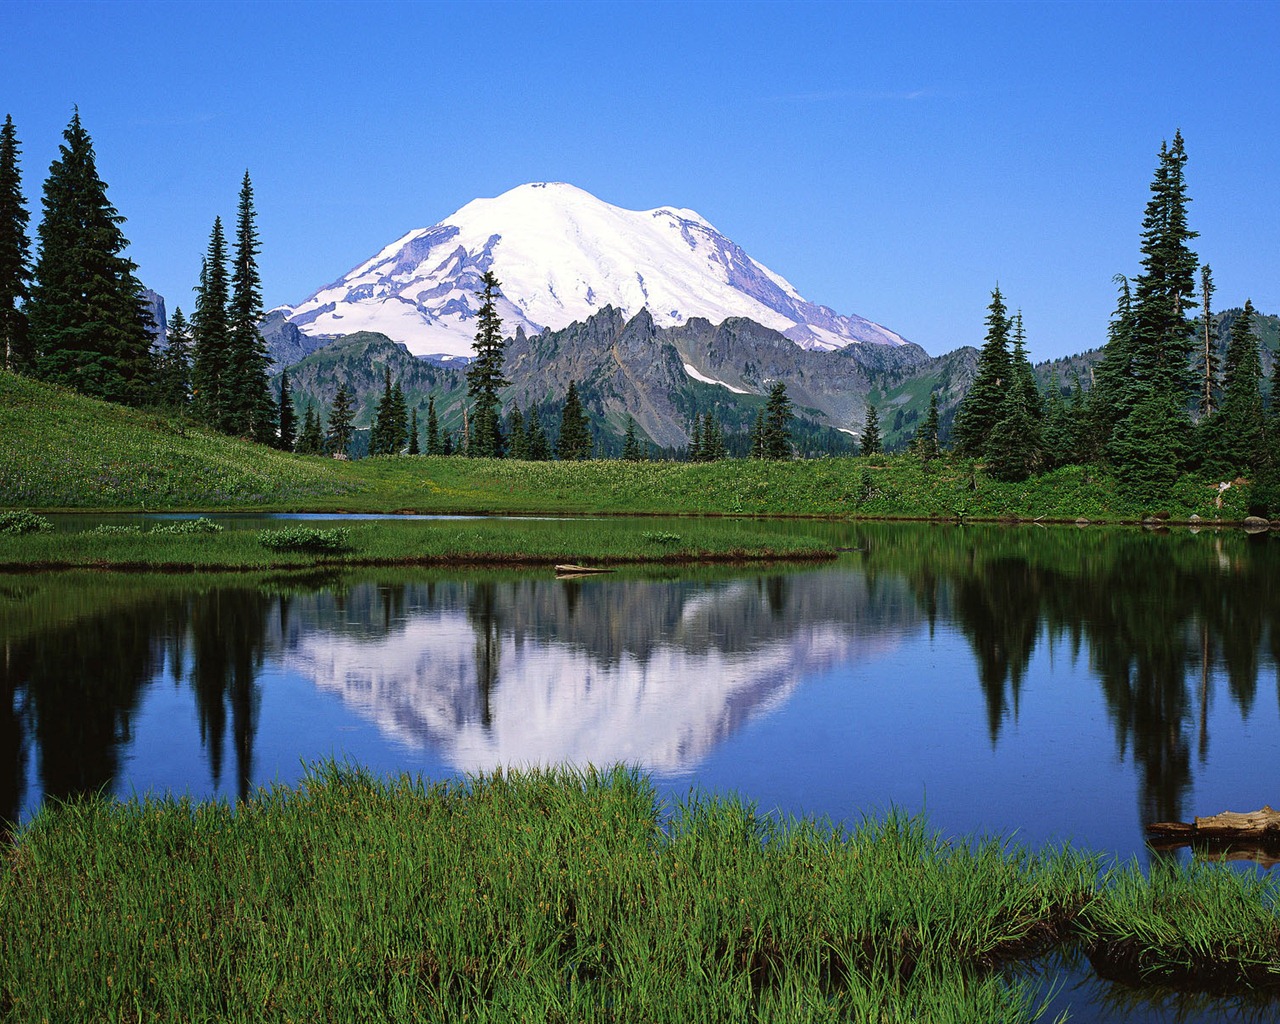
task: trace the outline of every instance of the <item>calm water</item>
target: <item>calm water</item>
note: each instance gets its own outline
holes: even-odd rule
[[[663,792],[679,797],[695,787],[740,791],[766,809],[852,821],[892,806],[926,811],[933,826],[947,833],[1000,832],[1034,845],[1066,840],[1121,857],[1147,858],[1142,823],[1275,804],[1280,796],[1280,539],[1224,533],[803,523],[794,528],[854,549],[829,566],[791,571],[716,570],[556,581],[547,573],[446,575],[422,571],[257,580],[75,574],[0,578],[0,816],[25,818],[46,798],[102,789],[122,795],[166,790],[232,798],[274,781],[296,781],[308,761],[348,757],[380,771],[449,775],[507,764],[627,761],[648,769]],[[1225,1010],[1174,1003],[1098,1008],[1107,994],[1088,986],[1063,995],[1076,1020],[1215,1020]],[[1271,1009],[1242,1019],[1277,1020]]]

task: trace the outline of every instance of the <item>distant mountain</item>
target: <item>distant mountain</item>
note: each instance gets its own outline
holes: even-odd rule
[[[470,355],[481,275],[491,269],[502,284],[498,311],[508,333],[520,328],[529,336],[583,322],[607,305],[628,319],[646,308],[657,328],[679,327],[698,317],[714,323],[745,317],[776,331],[804,349],[834,350],[853,345],[913,347],[895,332],[855,315],[843,315],[804,299],[789,282],[754,259],[694,211],[669,207],[637,212],[616,207],[564,182],[521,185],[495,198],[473,200],[437,225],[412,231],[297,305],[272,311],[307,335],[332,336],[372,330],[402,343],[415,355]]]
[[[569,381],[575,382],[590,417],[599,452],[616,454],[631,417],[644,438],[661,450],[679,450],[688,444],[693,418],[711,412],[741,452],[773,382],[784,381],[798,418],[795,432],[802,452],[848,451],[864,425],[868,398],[876,402],[887,441],[894,443],[910,434],[927,408],[930,391],[938,391],[945,429],[972,377],[977,353],[968,347],[934,360],[916,346],[854,345],[829,351],[802,349],[777,331],[740,317],[715,325],[699,317],[665,329],[644,309],[630,317],[609,306],[592,316],[565,329],[530,335],[518,328],[506,349],[505,372],[512,383],[503,395],[504,409],[537,407],[553,437]],[[465,369],[413,357],[406,346],[374,332],[360,332],[323,345],[290,367],[291,383],[298,403],[312,402],[325,415],[340,382],[357,396],[357,426],[369,424],[383,385],[383,367],[389,367],[424,424],[427,399],[433,395],[442,425],[460,432],[466,395]]]

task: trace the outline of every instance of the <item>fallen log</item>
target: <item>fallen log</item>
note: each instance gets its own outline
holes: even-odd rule
[[[1195,818],[1192,822],[1157,822],[1146,826],[1149,845],[1157,851],[1173,850],[1184,847],[1192,847],[1198,856],[1213,860],[1251,860],[1269,869],[1280,862],[1280,813],[1268,805],[1257,811],[1247,812],[1223,812],[1216,815]]]
[[[595,567],[588,567],[570,564],[556,564],[555,569],[556,575],[583,575],[609,573],[617,571],[613,568]]]

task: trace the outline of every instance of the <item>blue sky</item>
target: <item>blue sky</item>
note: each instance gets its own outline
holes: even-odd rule
[[[1114,301],[1113,274],[1138,272],[1140,222],[1160,142],[1180,127],[1186,139],[1195,248],[1214,267],[1217,308],[1252,301],[1265,312],[1280,312],[1280,10],[1276,3],[868,4],[844,3],[40,3],[9,0],[0,9],[0,95],[21,139],[24,190],[36,222],[41,185],[77,103],[144,282],[187,310],[214,215],[232,221],[240,179],[247,167],[255,184],[267,304],[298,302],[411,228],[434,224],[468,201],[537,179],[569,181],[616,205],[640,210],[668,204],[695,209],[812,300],[877,320],[936,353],[981,340],[984,311],[995,283],[1024,315],[1033,357],[1057,356],[1099,345]]]

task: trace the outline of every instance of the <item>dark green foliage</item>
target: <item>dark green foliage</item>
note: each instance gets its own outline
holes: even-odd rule
[[[723,429],[709,411],[704,414],[702,422],[700,460],[706,462],[718,461],[728,456]]]
[[[287,368],[281,374],[278,418],[279,428],[277,446],[283,451],[292,451],[294,447],[296,438],[296,416],[294,408],[292,393],[290,388]]]
[[[702,418],[695,415],[690,431],[690,438],[686,454],[687,461],[694,462],[702,462]]]
[[[468,397],[473,401],[466,455],[474,457],[501,457],[504,453],[504,440],[500,425],[498,391],[510,383],[503,375],[504,342],[501,335],[501,322],[496,311],[495,300],[501,286],[491,271],[486,271],[482,277],[483,290],[479,295],[481,305],[477,315],[477,328],[473,347],[475,357],[467,369]]]
[[[528,446],[525,431],[524,417],[518,405],[516,405],[510,415],[507,422],[508,452],[508,457],[518,460],[524,460],[528,459],[527,450]]]
[[[4,512],[0,512],[0,534],[18,535],[32,533],[44,532],[53,529],[49,519],[24,509]]]
[[[941,454],[939,439],[939,415],[936,391],[931,391],[928,411],[925,420],[918,429],[911,445],[911,450],[917,457],[926,462],[939,458]]]
[[[191,352],[192,344],[189,326],[181,308],[177,307],[167,326],[167,344],[156,360],[156,401],[163,408],[180,413],[187,411],[191,397]]]
[[[370,434],[369,455],[387,455],[398,454],[404,446],[408,429],[407,414],[403,392],[398,381],[392,386],[390,367],[384,368],[384,390],[376,411]]]
[[[1020,310],[1015,316],[1012,322],[1013,347],[1010,359],[1012,389],[1019,391],[1019,401],[1033,419],[1039,420],[1043,412],[1040,392],[1035,377],[1034,371],[1027,354],[1022,314]],[[1001,418],[1005,415],[1002,408]]]
[[[794,418],[785,383],[779,380],[772,386],[765,409],[762,427],[762,457],[768,459],[791,459],[791,422]]]
[[[240,436],[251,436],[261,443],[273,443],[276,437],[276,405],[272,399],[268,385],[269,354],[257,327],[263,318],[262,286],[256,260],[260,247],[256,229],[252,186],[247,170],[242,182],[238,205],[235,250],[232,266],[231,292],[228,308],[228,349],[224,372],[228,382],[226,411],[230,433]]]
[[[1262,374],[1258,341],[1253,329],[1255,314],[1251,301],[1246,300],[1243,313],[1234,321],[1223,369],[1221,405],[1219,411],[1208,419],[1209,448],[1206,454],[1207,468],[1223,476],[1256,472],[1266,462],[1265,439],[1265,418],[1261,389]]]
[[[1008,349],[1011,324],[1003,298],[997,285],[992,294],[992,300],[988,308],[986,339],[980,353],[974,382],[957,411],[952,437],[955,450],[960,455],[975,457],[982,454],[991,431],[1001,417],[1001,407],[1012,378],[1012,360]]]
[[[633,417],[628,417],[628,424],[621,455],[623,460],[633,462],[642,461],[644,454],[636,436],[635,423]]]
[[[566,396],[556,447],[557,456],[561,461],[590,459],[592,452],[592,441],[588,419],[579,399],[576,383],[571,380]]]
[[[64,133],[64,142],[44,184],[42,221],[38,231],[39,249],[27,311],[39,376],[91,396],[132,405],[143,405],[152,398],[151,316],[141,296],[142,289],[135,275],[136,265],[123,255],[128,243],[120,229],[125,220],[107,200],[105,183],[98,177],[92,143],[76,112]]]
[[[352,421],[353,417],[353,409],[351,399],[344,384],[340,384],[329,414],[326,447],[329,452],[336,455],[347,455],[353,431]]]
[[[1040,438],[1045,470],[1071,464],[1079,459],[1074,418],[1071,409],[1064,399],[1057,375],[1054,370],[1047,388],[1044,404],[1044,412],[1040,427]]]
[[[526,418],[525,435],[525,458],[532,461],[548,461],[551,457],[551,451],[548,439],[536,406],[530,408]]]
[[[430,396],[428,402],[426,436],[426,454],[430,456],[444,454],[435,404],[434,396]]]
[[[193,402],[197,416],[210,426],[225,433],[232,433],[234,417],[231,382],[227,371],[230,355],[230,326],[228,316],[229,286],[226,269],[227,254],[225,238],[220,217],[215,218],[196,293],[196,304],[192,322],[194,345],[193,384]]]
[[[1214,339],[1211,299],[1214,290],[1210,265],[1206,264],[1201,267],[1201,299],[1202,313],[1196,328],[1202,340],[1199,355],[1199,375],[1200,381],[1199,412],[1202,417],[1210,416],[1215,411],[1218,386],[1219,359]]]
[[[419,438],[419,426],[417,409],[416,405],[411,411],[411,420],[409,430],[409,436],[407,454],[411,456],[418,456],[421,452]]]
[[[0,134],[0,366],[15,372],[27,372],[34,367],[34,354],[23,304],[28,297],[31,282],[30,241],[27,231],[29,215],[21,189],[19,162],[20,149],[11,117],[7,115]]]
[[[1108,457],[1122,483],[1138,499],[1157,501],[1164,497],[1176,479],[1189,454],[1188,437],[1184,403],[1175,397],[1151,390],[1114,428],[1107,450]]]
[[[1009,391],[1002,409],[1002,416],[989,435],[985,453],[987,471],[994,479],[1011,482],[1025,480],[1043,467],[1039,433],[1039,423],[1027,408],[1024,398],[1015,387]]]
[[[760,459],[765,458],[764,431],[764,410],[760,408],[757,412],[753,426],[751,436],[750,457]]]
[[[866,456],[882,454],[882,439],[879,424],[879,416],[875,406],[868,404],[866,414],[866,418],[861,439],[860,454]]]
[[[295,449],[299,454],[321,455],[324,450],[324,438],[319,417],[312,404],[308,403],[305,413],[302,430],[297,439]]]

